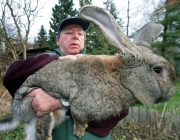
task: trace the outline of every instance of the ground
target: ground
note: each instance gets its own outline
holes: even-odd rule
[[[10,103],[11,105],[12,97],[11,96],[4,86],[0,83],[0,118],[1,118],[7,115],[8,114],[9,114],[11,106]]]

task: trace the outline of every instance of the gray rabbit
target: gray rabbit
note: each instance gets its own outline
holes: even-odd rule
[[[53,128],[57,126],[66,119],[66,115],[67,108],[65,107],[54,112],[48,114],[41,118],[37,118],[34,111],[31,107],[32,98],[22,98],[35,88],[39,87],[52,96],[61,99],[69,100],[71,113],[74,120],[74,134],[80,137],[84,135],[84,131],[88,127],[87,122],[94,120],[99,120],[107,118],[112,115],[118,115],[121,110],[137,104],[150,105],[156,103],[168,101],[175,92],[175,70],[172,64],[164,58],[154,53],[150,46],[153,40],[164,30],[162,25],[154,22],[150,22],[141,29],[134,39],[134,43],[130,41],[120,28],[118,24],[110,13],[103,9],[95,6],[91,6],[87,5],[82,8],[80,12],[80,17],[93,23],[98,26],[104,36],[116,50],[118,54],[113,56],[101,55],[89,55],[83,56],[76,60],[65,59],[63,60],[56,60],[50,63],[29,77],[18,90],[15,95],[12,105],[12,113],[8,118],[0,122],[0,131],[13,130],[23,123],[25,124],[25,140],[51,140],[52,138],[51,133]]]

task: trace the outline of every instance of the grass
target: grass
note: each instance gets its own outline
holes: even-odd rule
[[[23,138],[24,133],[23,126],[20,126],[19,128],[13,131],[9,132],[4,132],[2,133],[1,131],[0,135],[0,139],[5,140],[22,140]]]
[[[176,83],[176,87],[179,87],[180,89],[180,80],[177,80]]]
[[[19,128],[13,131],[7,132],[0,132],[0,140],[22,140],[23,139],[24,131],[23,125],[22,124]],[[1,119],[5,118],[9,115],[5,116],[2,118]]]
[[[126,123],[122,122],[124,123],[120,123],[112,130],[111,134],[112,136],[112,140],[179,140],[180,137],[175,134],[175,133],[173,134],[165,133],[154,128],[146,124],[141,125],[143,124],[133,123]]]

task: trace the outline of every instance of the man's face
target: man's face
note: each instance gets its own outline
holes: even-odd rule
[[[61,52],[65,55],[74,55],[80,53],[84,48],[85,37],[85,33],[81,26],[77,25],[76,25],[72,24],[74,25],[69,25],[63,28],[63,29],[60,34],[59,38],[56,39],[56,42],[57,44],[60,48]]]

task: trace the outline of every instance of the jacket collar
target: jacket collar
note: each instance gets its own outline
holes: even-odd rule
[[[55,49],[54,48],[55,53],[61,56],[63,56],[65,55],[61,52],[59,47]],[[81,52],[81,54],[85,54],[86,52],[86,48],[84,48]]]

